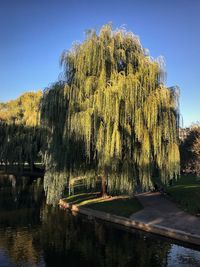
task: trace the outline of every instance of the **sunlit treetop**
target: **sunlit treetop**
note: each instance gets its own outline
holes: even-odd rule
[[[4,103],[0,103],[0,120],[4,121],[8,123],[22,124],[28,126],[35,126],[39,121],[39,106],[42,95],[42,91],[38,90],[37,92],[27,92],[21,95],[21,96],[14,100],[9,101]]]

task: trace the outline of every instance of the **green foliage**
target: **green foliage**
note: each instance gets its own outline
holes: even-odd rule
[[[200,125],[195,125],[190,131],[188,135],[185,140],[182,141],[180,146],[181,164],[181,168],[182,172],[189,173],[194,173],[192,174],[200,175]]]
[[[22,125],[11,124],[7,124],[3,122],[0,122],[0,162],[6,164],[4,165],[11,164],[17,164],[22,167],[24,163],[29,163],[32,169],[35,162],[38,160],[41,147],[42,135],[41,130],[37,127],[29,127]]]
[[[12,100],[5,103],[0,103],[0,120],[9,123],[22,124],[28,126],[35,126],[39,120],[39,105],[42,94],[42,90],[40,90],[36,92],[27,92],[23,94],[15,100]]]
[[[35,92],[29,92],[25,93],[16,99],[5,103],[0,103],[0,162],[6,164],[17,164],[21,167],[23,167],[24,163],[29,163],[32,170],[35,162],[39,159],[40,155],[41,143],[46,141],[42,137],[42,129],[40,130],[38,125],[39,121],[39,107],[42,94],[42,91]]]
[[[59,184],[60,189],[66,186],[73,177],[82,176],[87,176],[89,181],[93,181],[98,174],[108,178],[108,189],[110,193],[119,193],[132,194],[138,185],[144,190],[152,187],[152,175],[157,174],[164,183],[179,174],[179,152],[177,135],[178,119],[178,110],[176,89],[164,87],[164,72],[159,61],[154,60],[146,54],[137,37],[131,33],[121,29],[113,31],[110,25],[104,25],[100,31],[99,36],[95,31],[91,31],[87,34],[86,39],[82,44],[75,44],[71,50],[63,53],[61,62],[64,67],[65,82],[55,84],[44,93],[41,105],[41,123],[47,132],[48,140],[46,149],[44,149],[45,161],[48,170],[45,176],[45,186],[48,203],[52,202],[53,198],[57,199],[62,195],[61,191],[54,194],[55,186]]]

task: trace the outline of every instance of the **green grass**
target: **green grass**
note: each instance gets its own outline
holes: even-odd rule
[[[86,204],[85,206],[96,210],[102,211],[120,216],[126,217],[130,217],[130,215],[142,209],[143,208],[140,202],[135,198],[118,198],[116,199],[115,199],[107,201],[96,202],[90,204]]]
[[[179,204],[181,208],[188,212],[196,215],[200,215],[200,177],[191,176],[187,175],[188,176],[183,176],[172,186],[166,187],[166,191],[169,195],[171,199]]]
[[[140,202],[135,198],[131,198],[122,196],[123,197],[104,198],[100,198],[98,193],[90,193],[86,194],[80,194],[68,197],[69,198],[64,199],[67,203],[74,204],[78,205],[79,206],[85,207],[109,213],[120,216],[127,217],[143,208]]]
[[[64,199],[63,200],[70,204],[73,204],[78,205],[82,203],[82,202],[87,200],[96,199],[99,195],[99,193],[80,193],[82,194],[78,194],[70,196]]]

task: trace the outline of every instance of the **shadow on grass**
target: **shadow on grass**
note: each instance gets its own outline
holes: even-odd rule
[[[183,210],[185,210],[190,213],[196,215],[200,216],[200,182],[199,177],[192,176],[188,175],[189,176],[183,176],[172,186],[167,188],[166,190],[171,199],[179,204]]]
[[[93,209],[125,217],[129,217],[134,213],[143,209],[143,207],[140,202],[136,198],[124,197],[125,196],[119,197],[114,197],[102,198],[101,199],[99,191],[95,193],[85,193],[72,196],[70,196],[64,199],[68,204],[72,204]]]
[[[100,198],[100,193],[98,192],[94,192],[96,193],[83,193],[71,196],[68,197],[63,200],[70,204],[74,204],[77,205],[83,202],[84,201],[98,198],[99,196]]]
[[[124,198],[108,199],[102,200],[97,202],[89,203],[83,206],[97,210],[102,211],[120,216],[127,217],[129,217],[134,213],[142,209],[143,208],[140,202],[135,198],[126,198],[122,197]]]

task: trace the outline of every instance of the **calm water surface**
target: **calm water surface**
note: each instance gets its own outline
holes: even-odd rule
[[[129,232],[117,228],[110,224],[104,223],[100,221],[88,220],[84,217],[80,216],[75,216],[65,211],[50,207],[45,205],[42,187],[37,181],[26,186],[24,182],[17,185],[8,183],[0,179],[0,266],[77,266],[81,267],[100,266],[119,267],[132,266],[147,267],[168,266],[172,267],[181,266],[187,267],[192,266],[200,266],[200,251],[196,248],[189,248],[176,244],[171,241],[142,233],[137,231]]]

